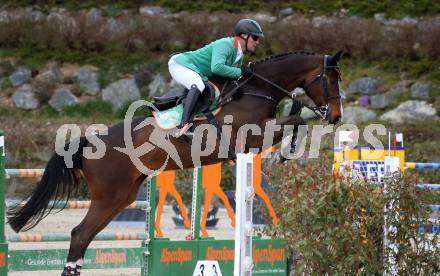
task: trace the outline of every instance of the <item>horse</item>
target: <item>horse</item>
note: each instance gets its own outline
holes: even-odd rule
[[[92,240],[118,213],[135,200],[139,186],[148,177],[148,172],[140,171],[133,163],[130,155],[120,150],[125,145],[124,136],[124,121],[108,128],[108,135],[99,135],[107,150],[101,159],[89,159],[84,157],[83,151],[90,143],[85,136],[80,137],[79,148],[72,157],[73,166],[68,168],[62,156],[55,152],[49,160],[44,173],[37,186],[23,206],[8,210],[8,223],[15,232],[30,230],[51,211],[53,206],[49,206],[50,200],[60,201],[70,197],[83,179],[87,183],[91,198],[91,205],[85,217],[71,232],[71,240],[65,268],[61,275],[79,275],[86,250]],[[332,124],[338,123],[342,116],[342,106],[339,86],[340,74],[338,63],[344,53],[340,51],[334,55],[325,55],[304,51],[298,51],[272,56],[254,63],[252,75],[236,80],[237,88],[231,97],[225,96],[221,109],[214,117],[220,126],[229,125],[231,146],[238,146],[236,141],[241,126],[247,124],[261,126],[264,130],[267,122],[275,120],[276,124],[282,126],[290,125],[297,126],[305,123],[296,110],[283,117],[275,118],[277,105],[283,98],[292,97],[291,91],[298,87],[302,87],[315,106],[309,107]],[[172,170],[216,163],[221,161],[219,154],[221,146],[218,137],[212,139],[215,145],[213,152],[200,158],[200,164],[195,164],[191,156],[191,141],[182,137],[167,136],[163,142],[174,146],[181,158],[180,163],[169,158],[169,153],[157,145],[139,156],[139,161],[147,167],[153,169]],[[133,147],[138,148],[151,138],[157,129],[154,124],[138,127],[145,118],[137,118],[130,123]],[[256,148],[259,152],[264,151],[264,132],[257,132],[248,137],[243,143],[242,153]],[[281,141],[283,134],[282,130],[276,130],[270,146]],[[209,124],[206,120],[194,123],[201,126]],[[215,78],[214,83],[221,85],[220,78]]]

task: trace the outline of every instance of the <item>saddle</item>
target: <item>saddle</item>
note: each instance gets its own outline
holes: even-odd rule
[[[163,111],[169,109],[178,105],[182,103],[188,93],[188,89],[183,87],[180,89],[175,89],[171,90],[163,96],[157,97],[153,97],[153,104],[159,111]],[[214,86],[208,82],[205,82],[205,89],[199,98],[194,110],[192,114],[205,113],[209,110],[209,108],[214,102],[216,98],[215,92],[216,90]]]
[[[159,128],[166,130],[174,129],[181,122],[183,110],[183,101],[188,93],[188,89],[181,89],[179,90],[173,90],[160,97],[153,97],[153,105],[158,109],[151,112]],[[193,120],[206,120],[217,129],[217,137],[220,141],[222,137],[221,127],[215,117],[221,109],[221,104],[219,104],[220,94],[220,90],[213,84],[209,82],[205,82],[205,89],[195,106],[193,113]],[[236,158],[234,150],[231,145],[229,147],[229,159],[234,159]]]

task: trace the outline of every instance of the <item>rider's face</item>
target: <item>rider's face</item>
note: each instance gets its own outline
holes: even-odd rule
[[[249,35],[249,38],[247,40],[247,48],[248,52],[255,53],[256,49],[259,44],[259,37],[254,35]]]

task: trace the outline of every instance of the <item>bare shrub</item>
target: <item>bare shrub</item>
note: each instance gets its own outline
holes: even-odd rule
[[[61,43],[63,49],[74,49],[76,44],[78,41],[76,40],[78,31],[77,24],[73,17],[66,15],[56,14],[51,17],[47,17],[47,31],[51,33],[51,36]]]
[[[226,36],[231,35],[234,26],[237,21],[238,17],[222,13],[206,14],[208,13],[200,13],[189,16],[183,16],[177,19],[175,24],[176,28],[174,33],[179,41],[183,43],[185,49],[192,49],[200,47],[213,40]]]
[[[391,27],[385,30],[384,41],[382,42],[383,48],[383,55],[394,57],[416,58],[417,54],[414,46],[416,45],[418,36],[418,31],[415,27],[411,26],[399,26],[395,27]]]
[[[440,41],[440,16],[435,18],[430,18],[426,20],[420,24],[420,48],[428,54],[431,58],[438,59],[440,58],[440,47],[439,49]]]
[[[290,51],[293,49],[309,49],[318,52],[324,52],[335,51],[341,49],[345,49],[350,55],[364,58],[369,56],[377,50],[375,50],[380,43],[382,38],[379,26],[374,22],[370,20],[343,18],[336,18],[325,21],[319,24],[314,23],[309,20],[303,18],[296,21],[283,22],[275,25],[270,35],[276,37],[279,46],[282,51]]]
[[[30,37],[34,28],[34,24],[31,19],[24,16],[13,15],[9,13],[6,16],[6,17],[2,23],[0,23],[0,46],[5,47],[19,47],[21,43],[25,37]]]
[[[82,13],[75,18],[76,24],[77,32],[75,32],[76,38],[74,38],[78,41],[78,45],[82,51],[102,51],[109,42],[109,35],[108,31],[105,27],[105,20],[102,18],[91,20],[86,14]]]
[[[137,18],[136,23],[135,21],[136,26],[133,31],[132,35],[127,37],[127,41],[134,47],[136,44],[136,39],[142,42],[144,47],[148,50],[153,51],[157,51],[164,50],[165,46],[172,38],[172,29],[176,26],[172,26],[169,21],[161,16],[155,15],[144,15]]]
[[[223,12],[207,13],[208,12],[192,13],[184,12],[177,15],[123,15],[118,17],[91,19],[83,12],[75,16],[59,13],[51,14],[45,22],[35,23],[25,17],[16,14],[0,24],[0,46],[12,48],[31,45],[35,47],[60,50],[77,49],[87,52],[102,52],[118,45],[129,51],[139,49],[156,53],[161,51],[170,52],[176,50],[180,51],[198,48],[216,39],[230,35],[238,19],[252,16],[248,14],[231,14]],[[427,54],[430,58],[438,59],[440,55],[439,45],[440,41],[440,18],[419,19],[420,25],[385,25],[375,20],[349,17],[316,17],[311,19],[300,15],[295,15],[273,23],[261,22],[267,37],[263,41],[266,52],[276,52],[306,49],[321,53],[328,53],[344,48],[350,56],[365,60],[387,57],[406,58],[414,59]]]

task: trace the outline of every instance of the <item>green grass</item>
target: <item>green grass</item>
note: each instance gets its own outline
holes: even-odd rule
[[[4,90],[12,87],[12,83],[10,79],[9,78],[5,78],[2,84],[1,90]]]
[[[58,112],[50,106],[46,105],[36,110],[32,110],[28,111],[19,109],[2,106],[0,106],[0,117],[5,119],[9,118],[20,119],[31,122],[33,121],[56,120],[62,122],[86,123],[92,121],[97,121],[103,123],[113,124],[121,120],[112,109],[110,103],[99,100],[95,100],[86,103],[82,103],[75,106],[66,107],[62,112]]]
[[[100,117],[115,118],[113,114],[111,103],[100,100],[95,100],[88,102],[66,107],[63,111],[64,115],[71,117]]]

